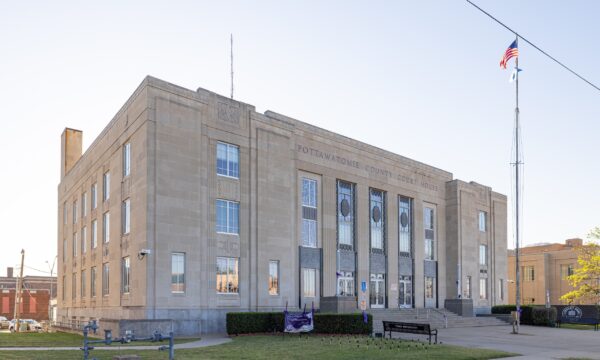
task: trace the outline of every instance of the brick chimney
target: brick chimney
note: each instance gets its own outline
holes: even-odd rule
[[[61,180],[63,179],[77,161],[78,161],[82,154],[82,131],[68,128],[65,128],[61,136]]]
[[[13,276],[13,267],[7,267],[7,276],[8,278],[12,278]]]
[[[565,242],[566,245],[569,246],[573,247],[582,246],[583,242],[582,239],[578,238],[573,238],[571,239],[567,239]]]

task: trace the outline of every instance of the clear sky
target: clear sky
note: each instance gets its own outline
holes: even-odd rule
[[[508,83],[509,70],[499,70],[498,60],[515,37],[463,1],[236,1],[144,1],[119,1],[4,1],[0,3],[0,157],[2,173],[0,181],[0,274],[20,261],[20,249],[26,249],[26,266],[47,271],[57,252],[57,190],[60,168],[60,134],[66,126],[84,130],[84,151],[148,74],[191,89],[202,88],[229,95],[229,34],[234,33],[235,99],[255,105],[258,111],[272,110],[452,172],[456,178],[485,184],[510,196],[510,158],[514,105],[514,87]],[[520,45],[520,99],[525,161],[524,243],[561,242],[570,237],[584,237],[591,228],[600,225],[600,165],[598,151],[600,92],[571,75],[522,41]],[[475,1],[533,42],[595,82],[600,84],[599,1]],[[27,267],[26,274],[39,273]]]

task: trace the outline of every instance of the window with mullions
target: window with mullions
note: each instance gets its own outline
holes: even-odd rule
[[[384,250],[385,214],[385,195],[383,191],[372,189],[370,189],[370,232],[371,250],[382,251]]]
[[[302,246],[309,247],[317,247],[317,181],[312,179],[302,178]]]
[[[303,297],[316,297],[316,269],[310,268],[303,268]]]
[[[76,291],[77,278],[76,273],[73,273],[72,276],[72,299],[76,299],[77,292]]]
[[[345,247],[354,248],[354,242],[354,184],[339,180],[337,181],[338,201],[337,205],[338,207],[338,229],[337,233],[338,237],[338,244]]]
[[[239,292],[238,285],[238,258],[221,257],[217,257],[217,293],[229,293],[236,294]]]
[[[355,296],[355,285],[354,272],[342,271],[337,273],[337,296]]]
[[[221,142],[217,142],[217,174],[222,176],[226,176],[235,178],[239,178],[239,148],[238,146],[225,143]]]
[[[105,296],[109,295],[109,289],[110,291],[109,284],[109,278],[110,274],[109,263],[105,263],[103,264],[102,285],[102,295]]]
[[[278,261],[273,260],[269,261],[269,281],[268,285],[269,295],[278,295],[279,293],[279,261]]]
[[[534,267],[532,266],[525,266],[523,267],[522,268],[523,280],[527,282],[531,282],[535,280],[535,274]]]
[[[480,245],[479,250],[480,248],[479,257],[479,264],[482,266],[486,266],[487,264],[487,246],[485,245]]]
[[[486,220],[487,216],[486,212],[482,211],[479,211],[478,214],[478,225],[479,231],[484,232],[486,231]]]
[[[126,177],[130,175],[131,167],[131,143],[127,143],[123,145],[123,177]]]
[[[172,268],[171,293],[185,293],[185,253],[172,253]]]
[[[570,276],[574,274],[574,268],[573,264],[561,264],[560,267],[560,271],[561,279],[564,280],[568,280],[568,276]]]
[[[424,226],[425,238],[424,242],[425,248],[425,260],[435,260],[435,256],[434,252],[435,246],[435,213],[434,209],[429,207],[424,207]]]
[[[122,277],[121,284],[121,290],[123,294],[128,294],[130,291],[130,277],[131,273],[130,264],[130,258],[125,256],[122,260],[122,269],[121,273]]]
[[[82,298],[86,297],[86,270],[82,270],[81,273],[81,282],[80,291],[80,295]]]
[[[216,202],[216,206],[217,210],[216,215],[216,231],[219,233],[232,234],[239,235],[239,203],[232,201],[218,199]]]
[[[90,296],[92,297],[96,297],[96,268],[95,266],[90,268]]]
[[[483,299],[487,299],[487,279],[485,278],[480,278],[480,283],[479,287],[480,299],[485,300]]]
[[[412,199],[405,197],[400,196],[399,201],[399,252],[401,256],[412,257]]]

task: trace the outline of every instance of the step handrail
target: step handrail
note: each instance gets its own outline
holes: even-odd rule
[[[433,311],[435,313],[442,315],[444,320],[444,328],[447,328],[448,326],[448,320],[447,315],[446,313],[435,308],[428,308],[428,310]],[[428,319],[429,317],[429,311],[428,312]]]

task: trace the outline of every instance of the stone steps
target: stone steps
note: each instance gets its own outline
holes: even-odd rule
[[[404,322],[429,323],[432,327],[440,329],[445,327],[444,314],[446,315],[448,328],[470,327],[491,326],[495,326],[506,325],[506,322],[491,316],[487,317],[464,317],[443,309],[430,310],[429,312],[425,309],[384,309],[380,310],[371,310],[370,312],[373,316],[373,330],[375,333],[384,331],[382,321],[395,321]]]

